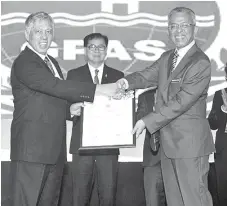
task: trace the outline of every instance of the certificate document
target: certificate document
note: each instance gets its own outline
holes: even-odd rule
[[[94,103],[86,103],[82,111],[82,122],[81,129],[82,133],[80,143],[80,149],[99,149],[129,147],[135,147],[136,140],[135,136],[131,133],[134,125],[135,99],[133,98],[118,100],[110,99],[104,96],[99,96],[95,98]]]

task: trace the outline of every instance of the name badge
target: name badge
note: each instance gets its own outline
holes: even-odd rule
[[[227,133],[227,124],[226,122],[225,133]]]
[[[173,83],[179,83],[181,80],[181,78],[177,79],[174,79],[170,81]]]

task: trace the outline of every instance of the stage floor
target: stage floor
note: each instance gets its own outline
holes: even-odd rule
[[[118,184],[117,189],[116,206],[146,206],[145,201],[143,185],[143,169],[141,163],[137,162],[119,162]],[[10,162],[6,161],[1,163],[1,206],[11,206],[10,201],[11,203],[10,180],[11,180],[10,173]],[[61,195],[61,201],[59,206],[72,206],[72,191],[71,162],[68,162],[65,168],[63,184],[63,189]],[[98,203],[97,192],[94,188],[91,201],[91,206],[99,206]]]

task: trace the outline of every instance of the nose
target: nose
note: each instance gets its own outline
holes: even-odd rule
[[[179,32],[183,31],[182,27],[179,25],[178,24],[177,31],[178,32]]]
[[[42,39],[47,39],[48,35],[46,31],[42,32]]]
[[[94,49],[95,53],[99,53],[100,51],[98,47],[95,47],[95,51]]]

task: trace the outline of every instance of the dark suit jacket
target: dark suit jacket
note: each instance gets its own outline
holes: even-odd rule
[[[70,153],[73,154],[78,153],[78,152],[82,155],[98,155],[115,154],[119,154],[119,150],[117,149],[105,149],[97,150],[81,151],[79,152],[78,150],[80,146],[80,142],[81,130],[80,131],[81,125],[81,118],[76,116],[74,116],[73,121],[73,125],[71,142],[70,147]],[[70,80],[85,82],[93,83],[92,77],[87,63],[85,65],[80,67],[76,69],[73,69],[68,72],[67,79]],[[119,79],[124,77],[123,73],[119,71],[109,67],[105,64],[104,67],[102,79],[101,84],[112,83],[116,82]],[[107,137],[108,139],[108,135],[107,133]]]
[[[156,89],[152,89],[154,90],[149,90],[139,95],[138,100],[138,107],[136,115],[137,120],[141,119],[148,114],[153,111],[153,107],[155,102],[155,95]],[[156,152],[154,152],[151,148],[150,141],[152,141],[153,140],[149,131],[147,129],[146,131],[143,149],[143,166],[152,166],[160,162],[160,154],[159,150]]]
[[[162,54],[160,58],[149,67],[148,67],[142,71],[125,76],[129,84],[129,89],[144,88],[154,86],[158,87],[156,106],[155,107],[155,112],[149,114],[143,118],[147,128],[151,134],[152,134],[160,129],[161,141],[161,145],[166,156],[170,158],[191,158],[208,155],[215,150],[213,140],[208,121],[206,118],[206,105],[207,93],[211,76],[211,67],[209,59],[201,49],[200,50],[195,43],[186,54],[171,74],[170,71],[174,50],[170,50]]]
[[[225,133],[225,129],[227,121],[227,114],[225,113],[221,110],[221,106],[223,105],[222,92],[220,89],[219,91],[215,92],[215,96],[214,94],[212,109],[208,117],[208,119],[210,126],[212,130],[217,130],[216,135],[216,140],[215,145],[216,149],[216,153],[220,153],[224,150],[227,150],[227,133]],[[226,151],[225,153],[227,154]]]
[[[92,102],[93,100],[96,86],[92,84],[61,80],[53,76],[50,70],[41,58],[33,51],[26,47],[14,61],[11,72],[11,79],[12,91],[14,99],[14,108],[13,119],[11,127],[11,160],[18,160],[48,164],[55,164],[58,159],[60,154],[65,153],[66,149],[66,113],[67,101],[76,102],[87,101]],[[49,56],[52,62],[58,71],[59,75],[63,78],[61,70],[57,62],[53,57]]]

